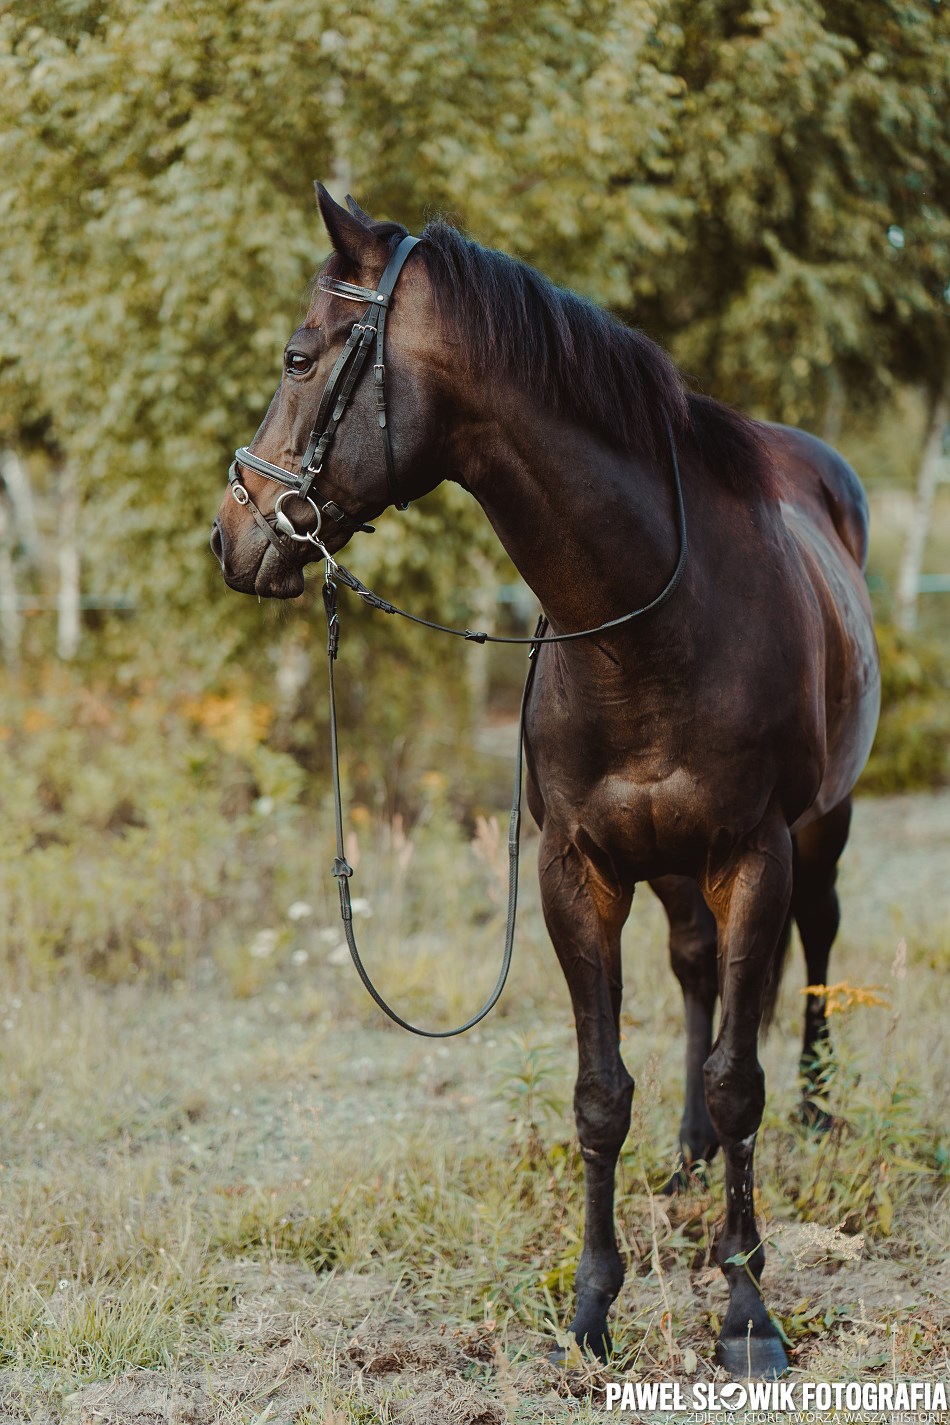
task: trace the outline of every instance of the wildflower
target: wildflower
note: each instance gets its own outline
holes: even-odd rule
[[[865,986],[854,986],[845,980],[833,985],[810,985],[800,992],[805,995],[825,999],[827,1016],[846,1012],[856,1007],[890,1007],[889,1001],[881,992],[885,987],[876,984]]]

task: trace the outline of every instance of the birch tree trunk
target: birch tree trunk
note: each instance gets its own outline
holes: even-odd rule
[[[331,133],[333,153],[328,185],[331,194],[341,205],[345,203],[345,196],[353,191],[353,168],[349,157],[351,142],[347,117],[344,86],[341,78],[333,77],[325,87],[324,98],[333,117],[331,121]]]
[[[14,449],[7,447],[0,449],[0,482],[5,488],[10,503],[14,536],[11,543],[19,543],[26,558],[32,565],[38,566],[40,562],[40,542],[38,533],[32,487],[28,471]]]
[[[75,469],[67,462],[62,468],[59,484],[59,522],[58,541],[57,654],[60,659],[68,661],[74,658],[78,652],[81,630],[80,558],[78,529],[79,515],[79,495]]]
[[[922,570],[927,537],[931,518],[942,451],[943,436],[950,414],[950,399],[945,388],[938,396],[933,407],[923,454],[919,468],[915,504],[909,527],[899,574],[897,596],[897,622],[904,631],[911,632],[916,628],[919,578]]]

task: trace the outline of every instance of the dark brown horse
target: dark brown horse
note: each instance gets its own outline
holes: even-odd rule
[[[473,493],[557,632],[591,627],[650,601],[666,582],[679,554],[669,435],[679,455],[689,541],[687,570],[673,597],[647,618],[589,640],[543,646],[525,720],[529,806],[541,830],[540,875],[546,922],[574,1003],[579,1061],[574,1110],[585,1167],[586,1217],[573,1330],[579,1342],[604,1355],[609,1346],[607,1315],[624,1277],[613,1221],[614,1167],[629,1127],[633,1082],[620,1057],[621,935],[637,881],[650,880],[670,916],[672,961],[687,1000],[687,1102],[680,1135],[684,1164],[724,1151],[727,1217],[716,1248],[731,1294],[717,1349],[722,1364],[735,1373],[773,1374],[787,1362],[758,1287],[764,1260],[753,1207],[753,1155],[766,1092],[756,1049],[793,917],[799,926],[811,982],[823,983],[837,926],[836,863],[847,838],[851,791],[870,750],[879,704],[878,666],[863,570],[867,541],[866,501],[854,472],[832,449],[806,433],[754,422],[686,389],[672,362],[656,344],[520,264],[433,223],[406,261],[388,318],[385,372],[392,465],[388,471],[371,380],[358,384],[318,477],[326,549],[332,554],[396,498],[419,499],[448,477]],[[253,444],[255,456],[286,472],[299,467],[328,377],[353,331],[354,308],[341,294],[341,280],[374,289],[406,230],[339,207],[321,189],[320,206],[335,252],[327,269],[336,290],[317,290],[306,320],[287,343],[283,379]],[[247,466],[239,467],[243,504],[225,495],[211,537],[229,586],[243,592],[289,599],[303,590],[303,565],[317,550],[273,532],[276,485]],[[823,1006],[814,1001],[806,1017],[804,1064],[807,1076],[824,1030]],[[291,496],[295,526],[305,531],[314,509]],[[711,1040],[716,995],[722,999],[718,1036]]]

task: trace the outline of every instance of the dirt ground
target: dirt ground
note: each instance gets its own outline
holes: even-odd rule
[[[121,1195],[150,1152],[173,1188],[173,1212],[200,1215],[210,1195],[294,1198],[322,1173],[342,1184],[367,1161],[432,1149],[434,1182],[475,1146],[487,1161],[510,1150],[513,1099],[499,1068],[513,1033],[538,1036],[560,1065],[554,1088],[566,1107],[574,1067],[568,1006],[555,997],[544,1024],[526,1023],[515,1008],[531,959],[517,971],[507,1014],[451,1046],[414,1040],[355,1015],[311,983],[312,963],[290,968],[254,998],[227,998],[214,984],[179,986],[163,993],[133,989],[9,993],[4,1024],[13,1105],[0,1120],[0,1205],[56,1197],[61,1221],[87,1213],[82,1194],[116,1195],[116,1224],[127,1211]],[[431,1290],[423,1270],[401,1271],[379,1255],[318,1270],[278,1248],[228,1249],[226,1304],[214,1321],[143,1367],[97,1369],[73,1353],[68,1365],[19,1352],[0,1374],[0,1425],[210,1425],[214,1422],[301,1425],[384,1422],[461,1425],[601,1419],[604,1372],[597,1368],[557,1369],[544,1359],[552,1340],[515,1318],[451,1305],[451,1281]],[[814,1379],[854,1379],[878,1369],[946,1378],[950,1264],[947,1192],[918,1193],[885,1243],[832,1234],[789,1216],[772,1224],[766,1282],[770,1306],[785,1318],[804,1308],[815,1330],[796,1341],[795,1372]],[[932,1094],[946,1091],[946,950],[950,917],[950,794],[860,802],[842,884],[846,930],[833,976],[864,984],[886,982],[902,940],[917,947],[904,1023],[913,1026],[906,1067]],[[712,1375],[710,1316],[721,1310],[725,1289],[709,1260],[650,1269],[649,1253],[628,1276],[615,1315],[647,1325],[625,1371],[686,1377]],[[625,1056],[673,1139],[681,1046],[670,1031],[679,1014],[673,989],[644,961],[639,939],[628,964]],[[795,967],[765,1059],[779,1124],[792,1099],[801,1001]],[[643,1196],[639,1211],[661,1214],[674,1235],[690,1209]],[[761,1170],[781,1177],[787,1144],[777,1129]],[[648,940],[663,936],[660,914],[645,896],[640,913]],[[321,977],[350,974],[329,951]],[[173,1242],[179,1227],[170,1221],[161,1228]],[[528,923],[538,910],[527,892]]]

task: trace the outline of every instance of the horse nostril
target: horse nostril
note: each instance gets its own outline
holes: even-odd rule
[[[224,543],[221,529],[217,518],[213,523],[210,541],[210,546],[214,554],[223,568],[223,555]]]

